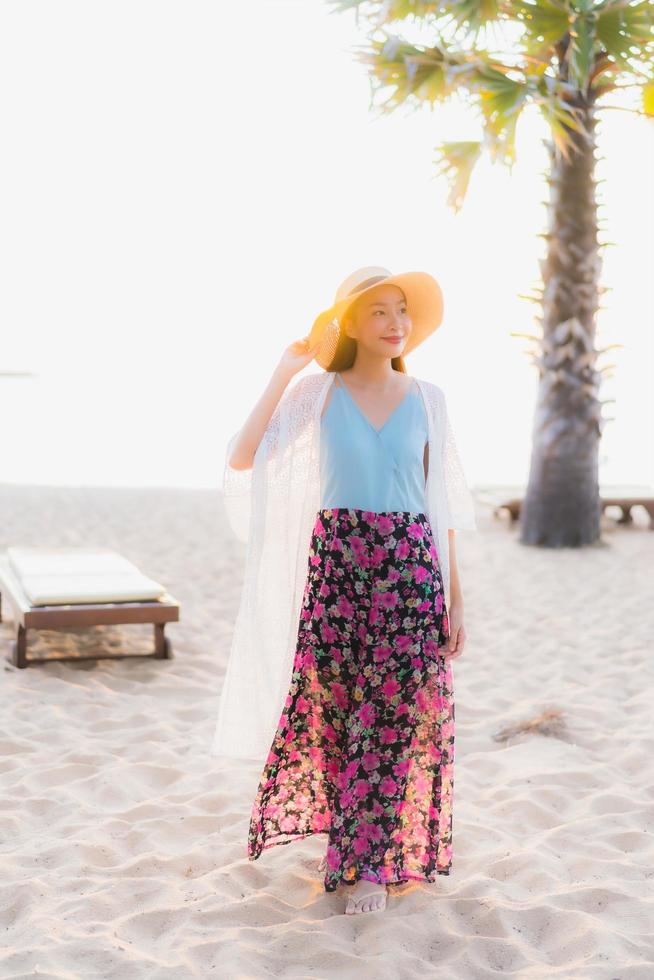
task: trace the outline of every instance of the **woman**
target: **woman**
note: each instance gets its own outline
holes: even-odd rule
[[[464,650],[463,601],[455,557],[454,527],[475,528],[474,512],[457,455],[440,388],[407,375],[402,357],[440,326],[443,307],[440,287],[426,272],[393,276],[386,268],[368,267],[355,271],[337,290],[335,303],[318,317],[308,338],[287,348],[264,395],[228,447],[227,499],[235,497],[236,474],[255,471],[247,486],[252,521],[244,592],[221,702],[215,745],[219,752],[238,755],[229,722],[247,737],[242,715],[249,701],[252,726],[261,717],[266,700],[274,706],[275,731],[267,720],[253,744],[268,746],[249,826],[248,856],[255,861],[266,848],[317,833],[327,834],[324,890],[352,885],[346,914],[384,909],[388,884],[414,879],[432,881],[451,870],[454,739],[454,705],[451,662]],[[297,385],[294,401],[286,390],[288,382],[316,356],[329,378],[310,375]],[[262,591],[270,586],[277,591],[269,608]]]

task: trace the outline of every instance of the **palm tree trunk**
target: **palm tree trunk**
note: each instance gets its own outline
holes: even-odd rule
[[[553,547],[576,546],[592,543],[600,538],[600,504],[598,474],[598,454],[602,428],[601,403],[598,396],[601,374],[596,370],[595,323],[598,301],[601,262],[597,237],[597,206],[594,175],[596,122],[593,103],[580,98],[576,103],[581,115],[580,121],[587,134],[572,132],[575,148],[566,160],[550,141],[549,147],[551,163],[548,246],[542,268],[544,288],[542,296],[543,316],[542,346],[538,360],[539,383],[528,484],[521,519],[520,539],[523,543]]]

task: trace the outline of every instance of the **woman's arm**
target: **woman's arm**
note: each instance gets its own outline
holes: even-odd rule
[[[312,348],[308,348],[308,338],[292,343],[284,352],[267,386],[235,438],[227,462],[233,470],[252,470],[255,455],[272,417],[291,379],[314,358],[319,348],[319,344]]]
[[[444,655],[446,659],[455,659],[463,653],[467,636],[463,621],[464,615],[463,597],[456,559],[456,549],[455,544],[456,530],[448,528],[450,578],[450,601],[448,613],[450,632],[449,638],[444,648],[446,651]]]
[[[244,424],[239,431],[234,443],[228,462],[232,469],[245,470],[252,468],[255,454],[272,416],[293,375],[280,363],[275,369],[269,382]]]
[[[449,552],[450,582],[450,603],[463,607],[463,598],[456,558],[456,547],[455,543],[456,537],[456,530],[448,528]]]

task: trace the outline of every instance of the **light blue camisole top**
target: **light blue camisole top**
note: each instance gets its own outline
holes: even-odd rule
[[[321,492],[321,508],[355,508],[377,512],[402,511],[425,513],[425,480],[423,456],[428,437],[427,421],[421,392],[414,380],[410,389],[381,428],[377,430],[363,413],[341,377],[337,374],[338,381],[332,381],[330,401],[322,415],[320,460]]]

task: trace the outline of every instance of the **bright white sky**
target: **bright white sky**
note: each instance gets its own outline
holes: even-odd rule
[[[476,171],[463,210],[456,216],[445,207],[446,185],[434,176],[435,147],[440,141],[479,137],[477,118],[460,104],[379,118],[369,110],[370,87],[365,68],[354,59],[354,48],[366,39],[353,14],[332,14],[321,0],[251,0],[247,4],[124,2],[3,4],[0,14],[0,264],[1,370],[33,370],[36,378],[0,378],[4,481],[56,484],[220,486],[226,441],[248,415],[286,344],[306,334],[315,315],[332,301],[337,284],[359,265],[380,264],[394,271],[425,269],[437,277],[444,291],[446,310],[442,328],[406,360],[410,372],[443,386],[470,484],[520,482],[527,478],[536,378],[524,341],[510,332],[536,333],[538,308],[521,298],[539,284],[545,220],[546,127],[534,110],[519,125],[518,162],[511,174],[484,159]],[[599,363],[615,362],[615,376],[604,384],[605,415],[616,416],[603,437],[601,479],[611,482],[654,482],[654,284],[654,125],[621,110],[602,114],[597,174],[602,205],[604,260],[598,345],[624,344]]]

